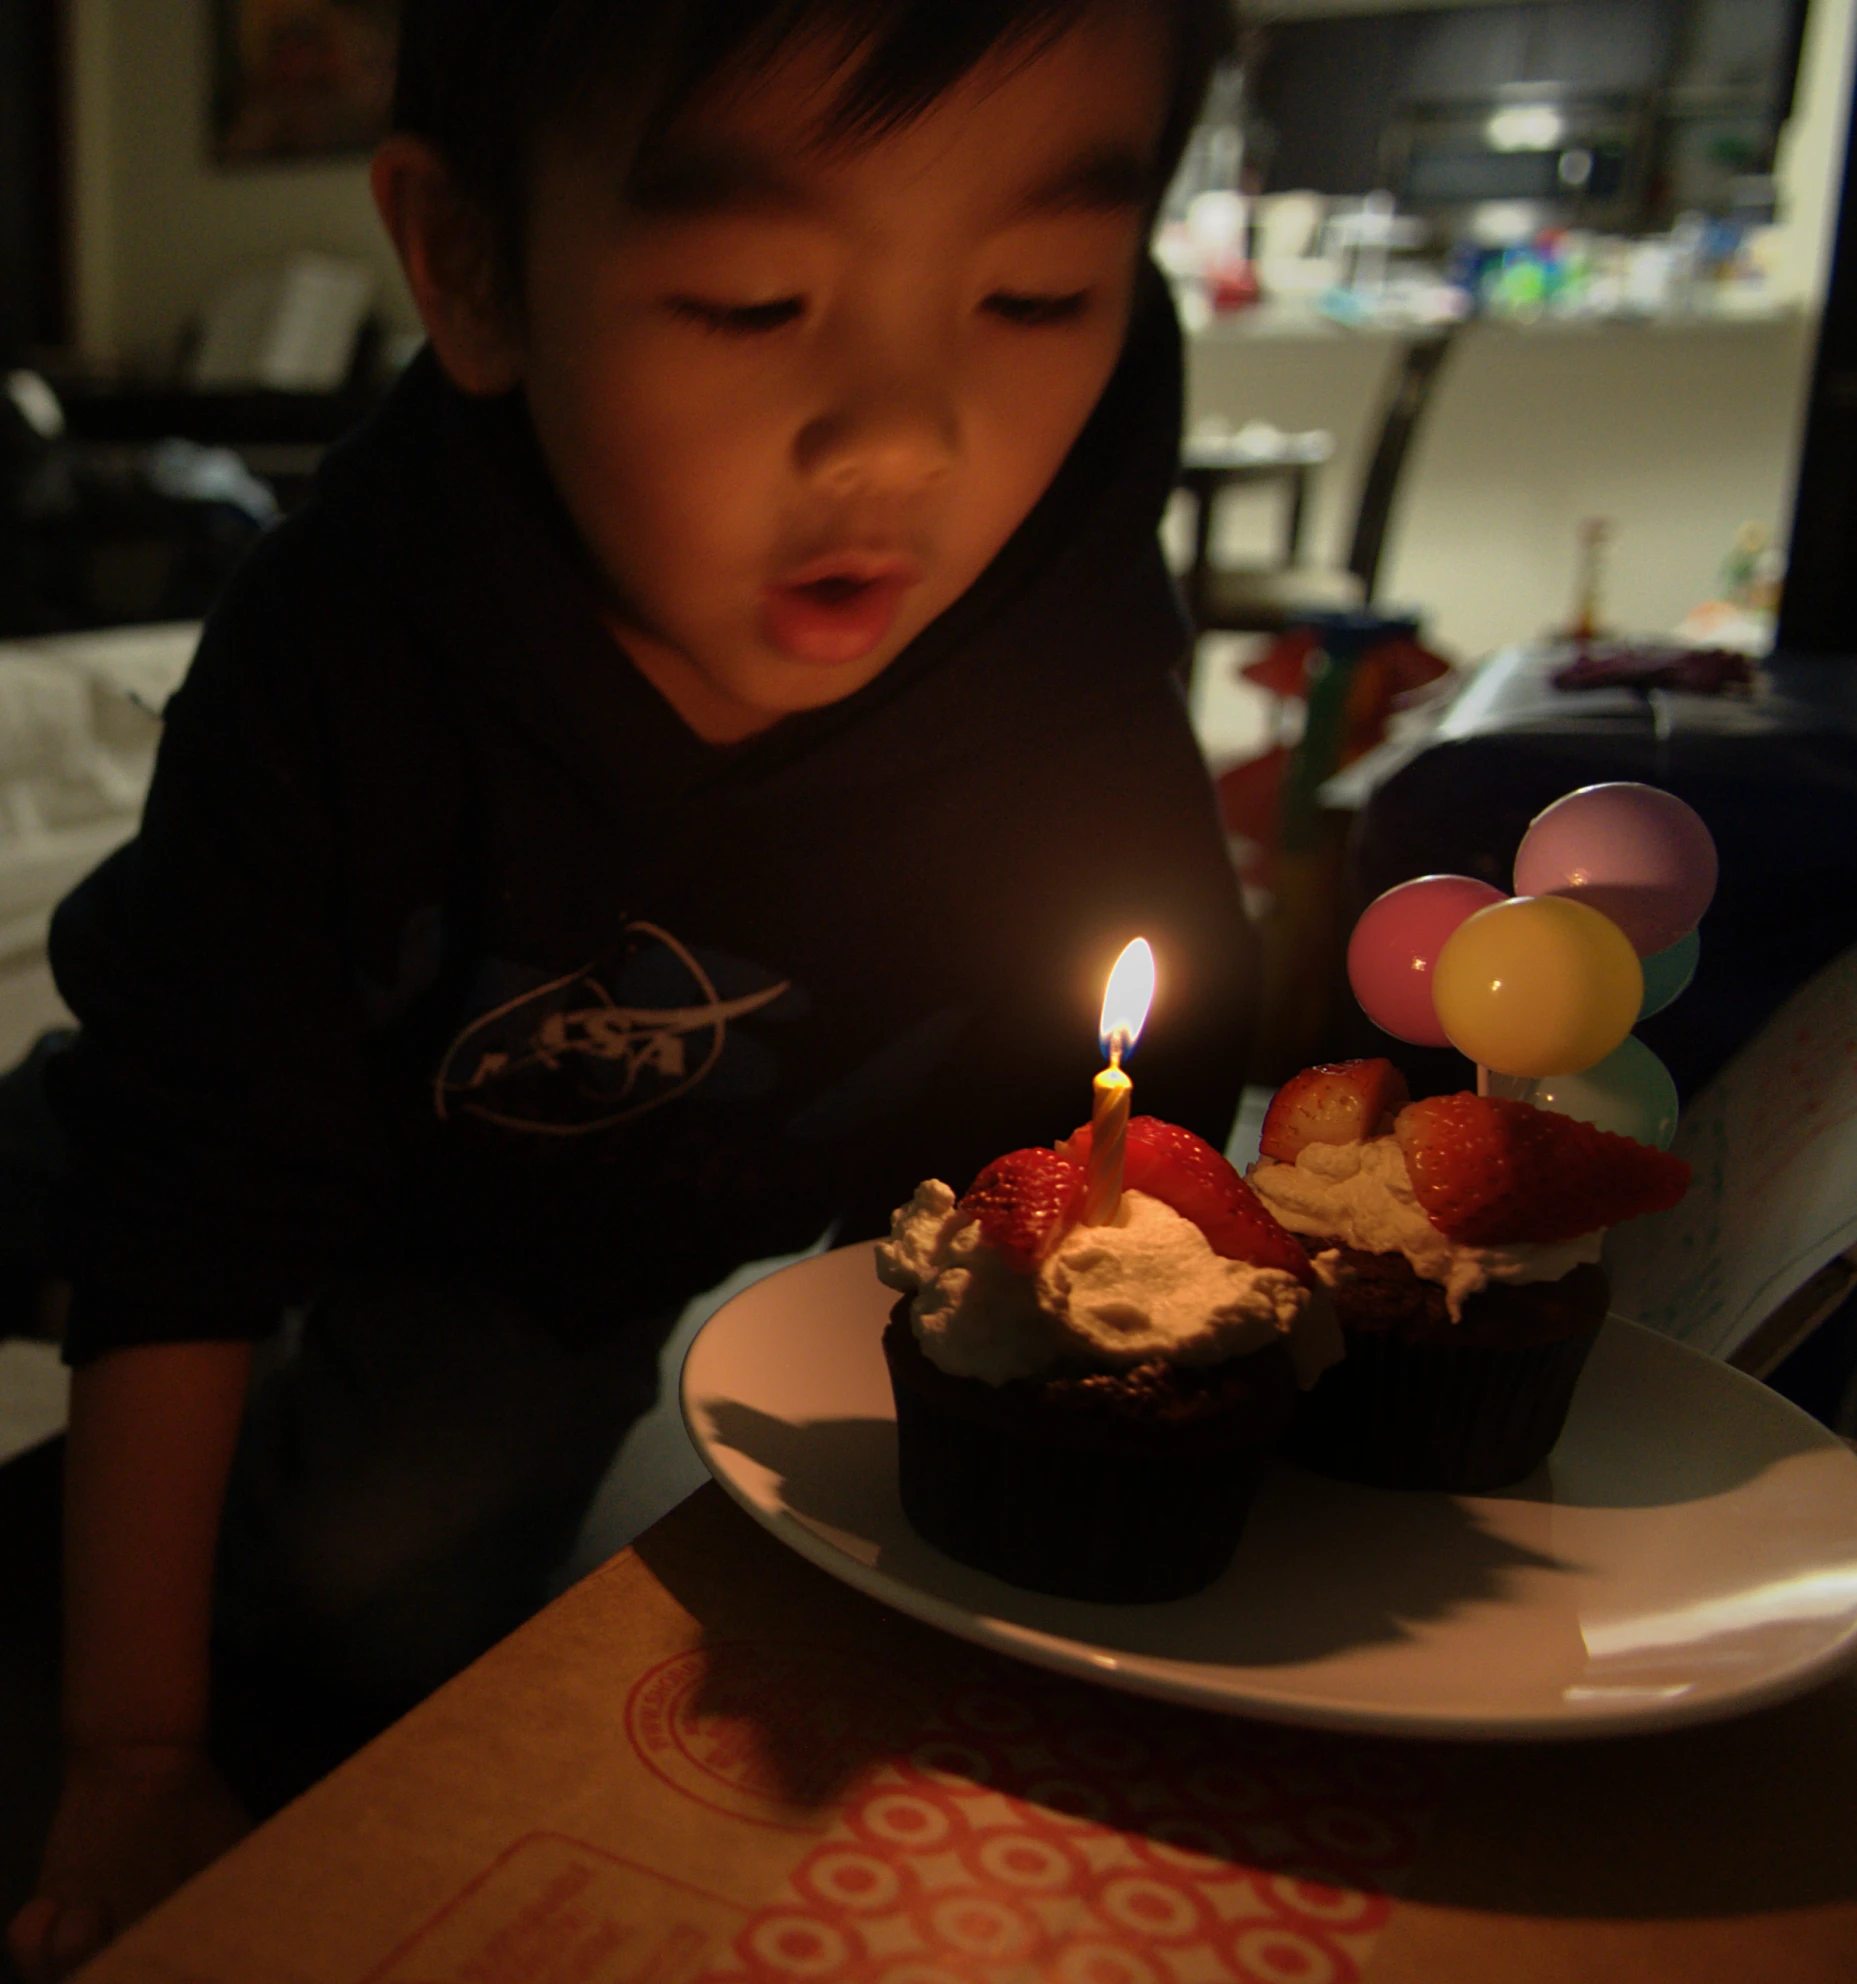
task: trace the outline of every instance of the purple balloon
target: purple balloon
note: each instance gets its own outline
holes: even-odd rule
[[[1642,959],[1669,948],[1694,929],[1714,894],[1718,872],[1717,851],[1707,828],[1693,809],[1669,793],[1647,785],[1621,782],[1584,787],[1553,803],[1535,818],[1520,844],[1513,874],[1516,895],[1565,895],[1600,910],[1622,929]]]
[[[1356,997],[1369,1018],[1383,1030],[1413,1044],[1441,1047],[1450,1044],[1433,1008],[1432,969],[1445,940],[1474,912],[1506,899],[1502,891],[1483,881],[1464,876],[1432,875],[1401,884],[1377,897],[1357,920],[1348,948],[1348,975]]]

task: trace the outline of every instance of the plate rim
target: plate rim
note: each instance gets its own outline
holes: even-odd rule
[[[716,1456],[722,1446],[698,1420],[692,1389],[704,1342],[737,1305],[764,1293],[774,1281],[813,1273],[873,1246],[868,1240],[809,1256],[755,1282],[717,1309],[690,1343],[679,1377],[679,1408],[687,1433],[713,1480],[758,1526],[813,1566],[874,1600],[964,1641],[1065,1675],[1212,1712],[1340,1732],[1432,1740],[1549,1742],[1632,1735],[1729,1719],[1801,1695],[1857,1661],[1857,1605],[1831,1641],[1741,1686],[1702,1696],[1611,1704],[1598,1701],[1538,1712],[1458,1714],[1426,1706],[1400,1707],[1281,1694],[1266,1688],[1216,1688],[1179,1675],[1129,1663],[1091,1643],[976,1611],[854,1557],[784,1508],[761,1505]],[[1815,1446],[1857,1463],[1857,1454],[1797,1405],[1720,1360],[1622,1316],[1609,1315],[1603,1329],[1623,1331],[1656,1346],[1656,1354],[1696,1360],[1734,1396],[1751,1387],[1763,1406],[1809,1430]]]

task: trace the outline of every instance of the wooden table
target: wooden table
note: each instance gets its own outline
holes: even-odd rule
[[[988,1655],[889,1612],[800,1562],[707,1487],[167,1903],[82,1974],[96,1984],[616,1984],[616,1980],[1061,1980],[1061,1984],[1481,1984],[1789,1984],[1857,1978],[1857,1677],[1747,1718],[1682,1732],[1551,1745],[1417,1743],[1290,1730],[1143,1701]]]

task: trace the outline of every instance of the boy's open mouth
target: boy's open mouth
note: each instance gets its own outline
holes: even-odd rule
[[[799,568],[789,577],[764,589],[761,606],[762,632],[773,645],[795,659],[826,665],[851,663],[863,658],[882,642],[891,629],[905,593],[921,576],[912,561],[900,557],[859,555],[822,558]]]

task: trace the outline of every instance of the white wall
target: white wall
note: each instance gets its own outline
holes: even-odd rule
[[[218,169],[210,158],[211,0],[71,0],[68,11],[71,56],[76,303],[79,342],[89,356],[157,367],[170,359],[187,319],[224,278],[247,264],[297,248],[363,257],[381,272],[383,306],[394,323],[410,326],[415,319],[389,245],[372,209],[362,160]]]
[[[1603,599],[1612,625],[1629,634],[1668,632],[1691,607],[1717,594],[1719,568],[1743,522],[1760,522],[1783,545],[1789,528],[1799,425],[1813,348],[1809,325],[1798,320],[1773,325],[1614,330],[1587,337],[1477,330],[1452,355],[1436,405],[1410,460],[1410,499],[1395,520],[1384,577],[1387,596],[1436,605],[1435,630],[1464,654],[1473,654],[1565,624],[1574,604],[1577,528],[1586,517],[1614,520]]]
[[[1788,528],[1799,424],[1814,344],[1810,321],[1801,316],[1775,322],[1565,330],[1471,326],[1449,355],[1406,465],[1381,571],[1380,598],[1421,610],[1429,633],[1466,659],[1564,622],[1574,602],[1577,527],[1588,517],[1616,520],[1605,598],[1614,624],[1630,632],[1661,633],[1714,591],[1719,565],[1744,521],[1761,521],[1783,542]],[[1315,490],[1308,538],[1318,562],[1345,558],[1357,493],[1399,347],[1392,337],[1335,334],[1308,338],[1207,338],[1195,342],[1189,362],[1189,418],[1330,428],[1342,443]]]

